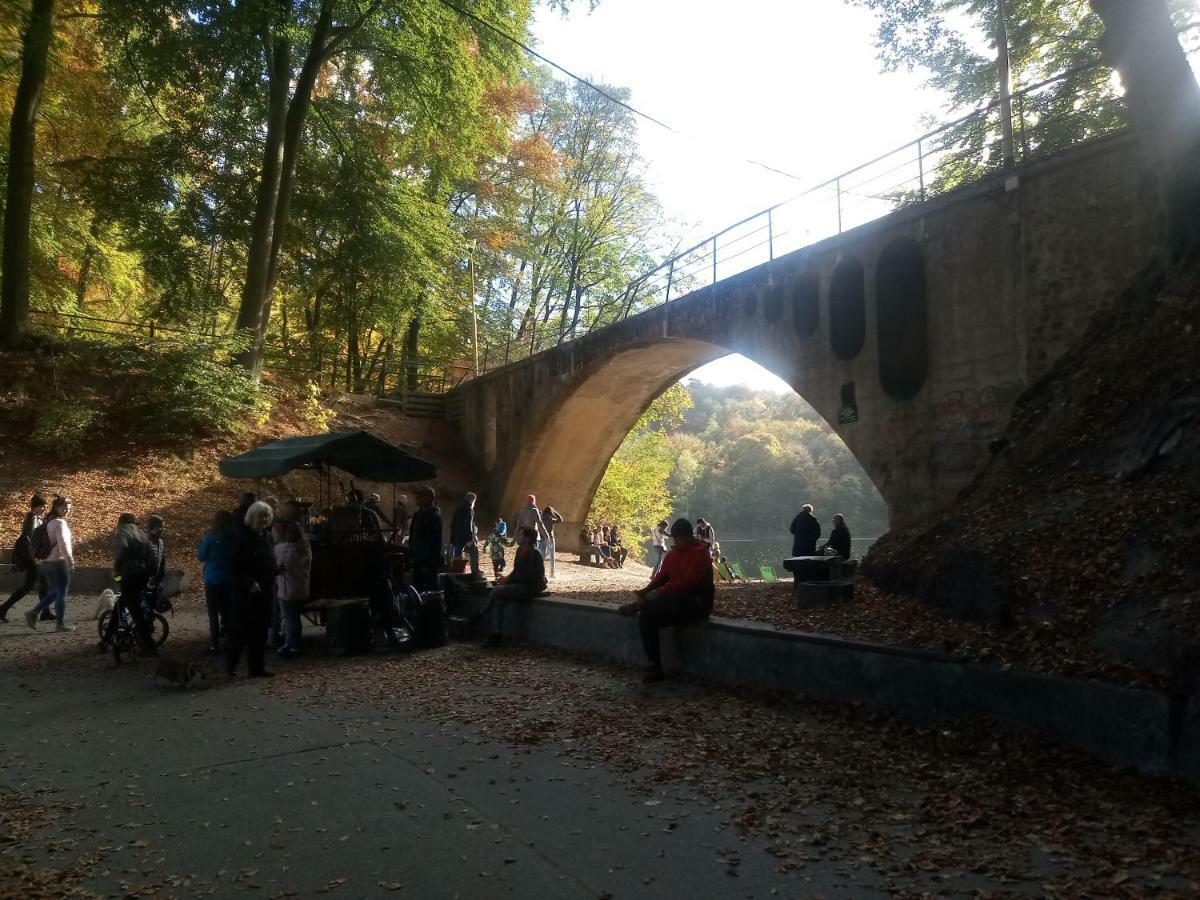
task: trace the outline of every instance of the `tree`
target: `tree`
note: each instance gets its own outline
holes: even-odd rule
[[[35,176],[35,153],[37,120],[45,85],[51,40],[53,34],[55,6],[54,0],[34,0],[22,39],[21,73],[10,120],[3,243],[2,270],[0,274],[0,345],[12,347],[21,342],[28,327],[29,297],[30,224]]]
[[[1013,148],[1006,140],[1014,127],[1017,155],[1053,150],[1125,125],[1125,114],[1116,87],[1100,66],[1099,42],[1103,23],[1082,0],[850,0],[878,15],[877,45],[885,70],[920,69],[928,73],[930,85],[947,94],[949,109],[956,115],[1000,100],[1009,90],[1020,91],[1061,75],[1059,80],[1021,96],[1011,110],[1003,105],[944,133],[932,153],[937,168],[931,179],[933,191],[945,190],[1012,162]],[[1187,18],[1188,0],[1169,0],[1179,24]]]
[[[392,178],[419,182],[429,201],[444,203],[452,186],[468,174],[483,135],[480,125],[482,99],[489,84],[514,75],[520,53],[514,44],[437,0],[263,0],[247,3],[165,0],[152,6],[126,0],[112,22],[123,31],[129,74],[187,111],[179,131],[182,144],[202,145],[220,122],[236,140],[231,149],[251,175],[254,200],[245,237],[245,271],[235,325],[251,342],[241,361],[253,373],[261,366],[263,347],[297,188],[297,169],[311,135],[310,120],[321,94],[335,94],[341,84],[356,83],[361,104],[355,110],[378,118],[404,139],[406,154],[387,153]],[[529,14],[529,0],[498,0],[487,9],[488,18],[506,30],[522,33]],[[197,178],[212,182],[212,171],[198,171]]]
[[[1126,89],[1132,119],[1143,146],[1154,162],[1153,167],[1167,214],[1169,253],[1176,260],[1200,243],[1200,133],[1200,90],[1177,38],[1166,4],[1161,0],[1092,0],[1092,5],[1104,22],[1105,30],[1102,46],[1106,57],[1121,76]]]
[[[674,464],[674,458],[668,439],[669,432],[680,425],[693,402],[686,386],[676,384],[654,401],[635,425],[610,462],[598,488],[588,515],[590,521],[619,525],[631,536],[641,536],[646,526],[668,515],[673,502],[666,486]]]

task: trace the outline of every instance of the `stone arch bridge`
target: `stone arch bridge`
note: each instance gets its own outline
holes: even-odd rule
[[[1157,257],[1161,227],[1132,136],[1122,133],[1065,151],[830,238],[459,386],[447,397],[447,408],[484,480],[482,504],[509,516],[530,492],[562,511],[567,547],[584,519],[608,462],[636,420],[657,396],[695,368],[729,353],[741,353],[786,381],[825,418],[859,461],[889,506],[893,526],[911,524],[950,502],[983,469],[1021,391],[1046,371],[1134,276]]]

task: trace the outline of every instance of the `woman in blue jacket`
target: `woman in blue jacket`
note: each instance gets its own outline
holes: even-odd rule
[[[205,598],[209,620],[210,641],[208,651],[209,655],[219,655],[222,630],[227,629],[233,589],[232,556],[236,537],[233,514],[226,509],[216,513],[212,528],[201,540],[198,551],[198,559],[204,563],[204,577]]]

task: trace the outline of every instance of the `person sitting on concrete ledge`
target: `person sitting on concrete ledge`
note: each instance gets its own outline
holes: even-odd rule
[[[619,613],[624,616],[638,616],[643,645],[650,663],[643,680],[646,684],[661,681],[666,677],[662,666],[659,628],[682,625],[708,618],[712,612],[714,595],[713,568],[708,544],[697,539],[691,522],[682,518],[675,521],[670,531],[674,545],[664,558],[659,572],[646,587],[636,592],[637,599],[620,607]]]
[[[485,648],[500,646],[504,608],[511,603],[527,601],[545,592],[547,587],[543,557],[536,546],[538,534],[534,527],[523,526],[517,529],[517,550],[511,574],[497,580],[497,585],[491,591],[488,602],[479,618],[485,622],[488,635],[484,644]]]

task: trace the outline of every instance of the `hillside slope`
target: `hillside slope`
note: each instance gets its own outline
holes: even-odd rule
[[[85,404],[110,408],[120,403],[121,397],[138,390],[137,380],[84,364],[47,377],[45,359],[24,354],[0,354],[0,516],[0,547],[11,547],[32,493],[68,495],[73,500],[72,523],[81,564],[104,565],[111,563],[109,539],[119,513],[129,511],[141,519],[154,512],[165,517],[170,564],[187,570],[198,587],[200,571],[194,549],[218,508],[232,508],[242,490],[256,490],[262,496],[317,498],[318,480],[313,473],[299,473],[260,484],[222,479],[217,468],[218,459],[279,438],[330,430],[365,429],[438,463],[439,477],[435,484],[444,508],[476,483],[447,422],[406,418],[375,404],[372,397],[338,394],[317,407],[292,385],[275,383],[270,411],[260,420],[247,420],[240,434],[147,439],[115,412],[113,424],[72,453],[60,454],[29,441],[38,411],[55,397],[83,397]],[[382,493],[385,506],[391,505],[391,485],[355,484]]]
[[[1063,669],[1071,672],[1075,658],[1100,654],[1115,665],[1139,669],[1160,684],[1187,677],[1200,635],[1200,558],[1196,551],[1200,529],[1200,267],[1169,279],[1149,276],[1129,289],[1112,310],[1098,317],[1083,340],[1020,399],[991,465],[945,514],[918,528],[893,532],[874,545],[863,572],[883,590],[913,596],[959,618],[988,620],[998,624],[1010,643],[1032,645],[1060,655]]]

